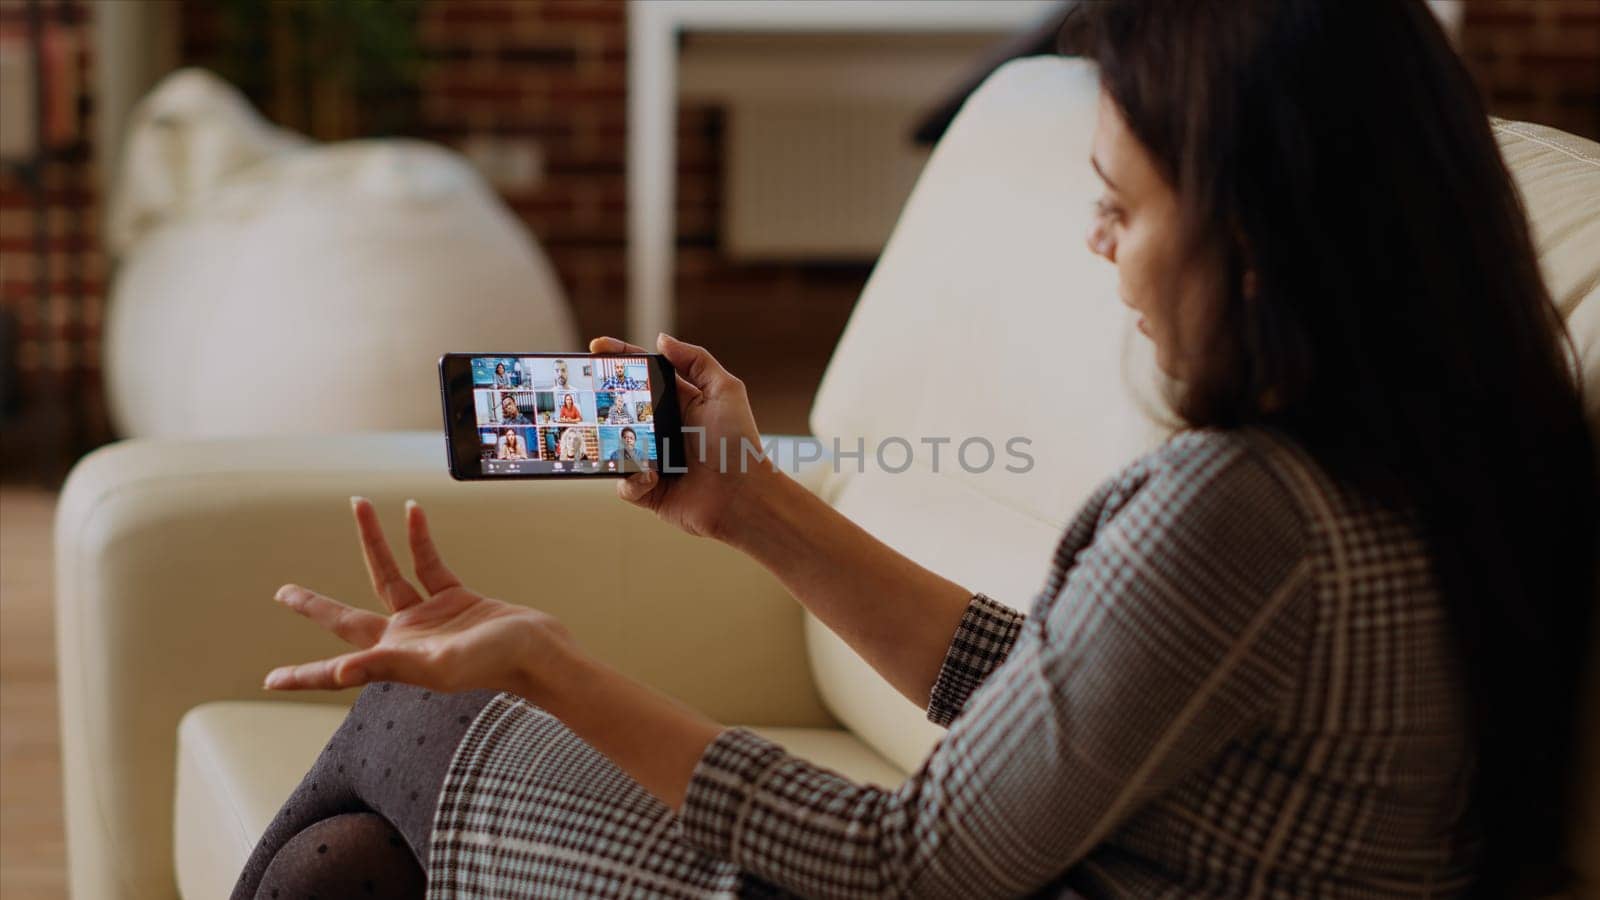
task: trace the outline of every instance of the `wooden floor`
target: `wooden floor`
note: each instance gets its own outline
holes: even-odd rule
[[[66,897],[65,850],[61,796],[61,777],[52,610],[51,527],[56,495],[42,488],[0,487],[0,896],[9,900],[46,900]]]

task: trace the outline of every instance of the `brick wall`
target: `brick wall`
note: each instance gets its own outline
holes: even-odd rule
[[[4,426],[0,428],[0,474],[11,476],[21,467],[37,471],[40,462],[69,458],[109,438],[100,379],[100,318],[106,273],[98,244],[99,217],[97,160],[91,140],[93,107],[87,90],[91,73],[90,33],[91,5],[81,0],[46,0],[37,5],[37,21],[23,0],[0,0],[0,34],[32,43],[35,30],[46,57],[60,61],[49,70],[63,81],[63,90],[51,92],[47,105],[52,138],[48,151],[30,160],[7,160],[0,168],[0,314],[4,319],[0,364],[5,366]]]
[[[1491,110],[1495,115],[1545,124],[1600,140],[1600,0],[1466,0],[1460,42],[1462,53],[1486,95]]]
[[[418,91],[403,98],[412,108],[408,132],[457,147],[480,135],[535,141],[544,158],[543,180],[533,189],[505,193],[506,200],[548,252],[573,303],[583,334],[621,331],[625,273],[626,8],[620,0],[424,0],[416,29],[422,61]],[[803,429],[807,399],[869,269],[862,265],[747,265],[728,263],[717,251],[722,118],[715,108],[684,106],[679,113],[678,300],[681,336],[710,344],[750,383],[764,427],[773,430]],[[10,166],[0,177],[0,300],[22,327],[16,355],[26,392],[80,432],[56,444],[71,454],[106,437],[97,366],[103,274],[96,236],[98,215],[93,148],[84,142],[55,159],[43,170],[49,237],[47,297],[39,298],[33,277],[31,193]],[[1497,115],[1539,121],[1600,139],[1600,0],[1466,0],[1462,50]],[[215,3],[183,0],[184,61],[210,64],[218,47]],[[45,0],[43,7],[79,37],[85,75],[89,68],[87,29],[93,6],[85,0]],[[0,28],[15,28],[24,20],[24,0],[0,0]]]

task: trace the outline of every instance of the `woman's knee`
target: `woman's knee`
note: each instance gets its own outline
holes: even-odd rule
[[[398,830],[383,817],[369,811],[337,815],[317,822],[296,834],[275,853],[260,882],[255,897],[270,900],[302,900],[307,897],[334,898],[423,898],[427,881],[423,869]]]

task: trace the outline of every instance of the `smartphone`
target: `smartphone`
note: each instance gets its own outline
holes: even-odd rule
[[[646,469],[671,474],[682,470],[683,441],[675,372],[669,361],[659,354],[447,353],[438,360],[450,474],[458,480],[623,476]]]

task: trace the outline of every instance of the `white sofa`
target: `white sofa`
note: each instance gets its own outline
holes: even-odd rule
[[[69,847],[74,895],[85,898],[222,897],[255,838],[337,723],[350,694],[265,700],[258,685],[269,666],[334,651],[332,639],[268,601],[277,584],[290,579],[371,604],[345,501],[354,492],[373,497],[393,530],[406,497],[427,505],[447,559],[478,588],[553,611],[599,654],[726,722],[756,725],[810,757],[861,778],[891,785],[920,760],[937,731],[751,563],[721,546],[684,537],[614,498],[610,483],[458,484],[446,477],[441,436],[427,433],[238,441],[128,441],[85,458],[65,488],[58,517],[59,639]],[[839,346],[812,412],[813,431],[849,454],[860,437],[870,457],[885,437],[905,436],[917,451],[915,465],[899,475],[853,461],[814,464],[800,476],[839,509],[917,560],[1025,609],[1065,520],[1097,481],[1163,435],[1145,411],[1155,397],[1148,348],[1132,338],[1109,266],[1091,259],[1080,240],[1096,185],[1086,164],[1097,87],[1084,63],[1039,58],[1005,66],[971,99],[932,157]],[[1546,129],[1500,122],[1499,139],[1527,197],[1548,278],[1576,335],[1592,405],[1600,395],[1600,146]],[[992,470],[974,475],[955,461],[956,445],[971,436],[991,440],[1000,456]],[[1005,472],[1005,440],[1025,436],[1035,466],[1024,475]],[[627,564],[590,538],[601,530],[629,541]],[[936,473],[921,438],[950,437]],[[905,451],[890,445],[885,462],[897,467]],[[555,569],[585,571],[580,579],[555,578]]]

